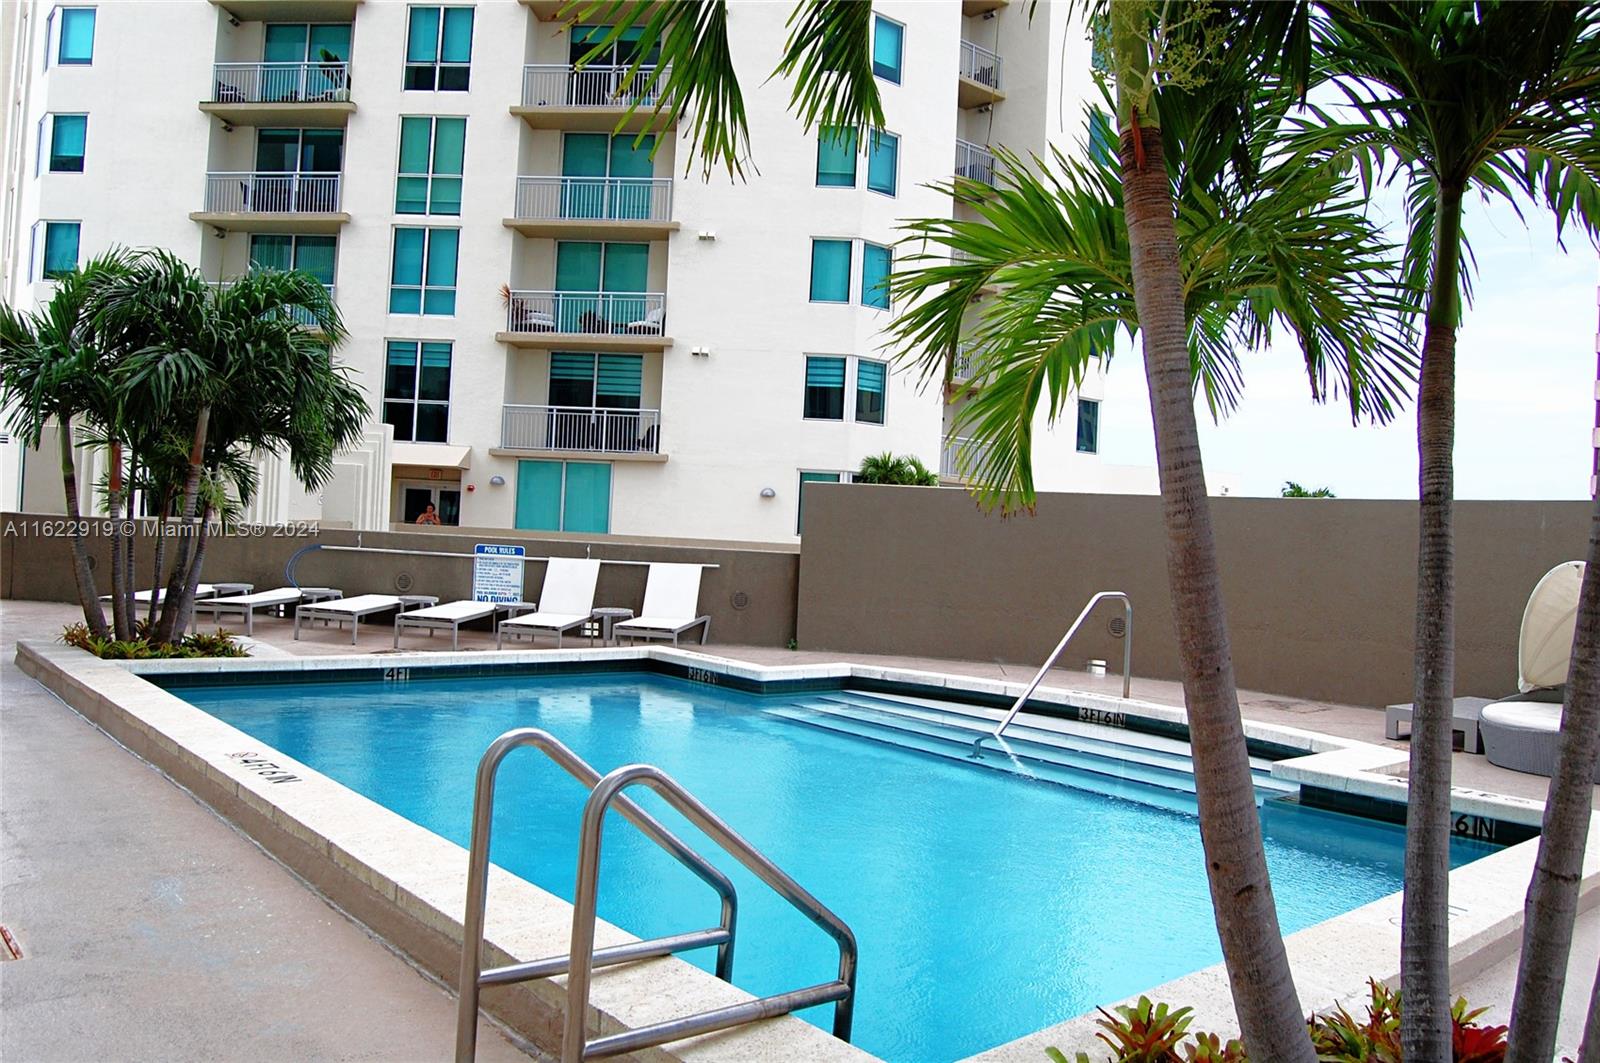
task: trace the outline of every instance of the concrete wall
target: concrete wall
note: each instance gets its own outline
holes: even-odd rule
[[[265,535],[230,535],[209,540],[204,571],[206,579],[251,582],[260,590],[283,586],[285,564],[294,552],[311,544],[470,554],[477,541],[524,544],[529,556],[589,556],[613,560],[698,562],[720,566],[704,572],[699,609],[712,617],[712,634],[718,641],[781,647],[794,637],[799,552],[788,544],[766,547],[732,543],[548,536],[501,530],[451,530],[389,533],[327,530],[304,536],[286,535],[278,528]],[[299,585],[339,587],[347,593],[431,593],[446,601],[471,596],[471,558],[320,550],[305,555],[294,570]],[[69,541],[59,534],[60,518],[0,513],[0,598],[75,601]],[[595,604],[641,608],[646,570],[641,566],[602,566]],[[109,593],[110,554],[107,533],[89,538],[99,593]],[[137,561],[140,586],[149,586],[152,555],[147,521]],[[525,594],[536,601],[545,566],[529,563],[525,576]],[[96,529],[108,528],[110,522],[96,521]]]
[[[986,515],[961,490],[809,485],[797,626],[801,648],[1017,661],[1022,675],[1042,661],[1087,599],[1099,589],[1126,590],[1136,605],[1134,671],[1144,677],[1177,678],[1179,666],[1167,583],[1160,499],[1128,496],[1042,495],[1034,517]],[[1406,501],[1212,498],[1238,682],[1244,687],[1305,698],[1376,706],[1410,699],[1417,507]],[[1457,502],[1457,693],[1500,697],[1515,688],[1517,635],[1525,602],[1538,578],[1554,564],[1585,555],[1590,508],[1587,502]],[[1106,632],[1117,609],[1104,605],[1063,656],[1066,666],[1080,668],[1088,657],[1120,662],[1121,643]]]

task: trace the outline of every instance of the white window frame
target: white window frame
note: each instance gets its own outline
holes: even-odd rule
[[[425,211],[419,214],[400,214],[397,209],[394,213],[397,218],[428,218],[432,217],[453,218],[462,217],[465,210],[465,160],[466,150],[465,139],[469,116],[464,114],[400,114],[396,120],[396,176],[394,202],[398,205],[399,183],[402,178],[422,178],[426,180]],[[462,174],[436,174],[431,171],[438,119],[460,119],[463,123],[463,149]],[[400,154],[403,146],[403,121],[408,118],[420,118],[429,120],[428,164],[431,169],[426,173],[412,173],[401,170]],[[431,210],[433,181],[440,176],[462,181],[462,194],[461,211],[454,215],[436,214]]]
[[[36,146],[37,155],[34,174],[36,178],[47,172],[64,174],[87,173],[87,128],[89,113],[81,111],[71,111],[55,112],[51,111],[42,115],[37,129]],[[53,152],[54,130],[54,119],[59,116],[84,117],[85,144],[84,171],[56,171],[48,168],[45,163]],[[47,137],[46,132],[47,126],[49,131]]]
[[[1102,400],[1079,397],[1076,401],[1074,429],[1075,452],[1081,454],[1100,454],[1099,435],[1101,424],[1099,415]],[[1095,432],[1094,445],[1092,449],[1083,449],[1077,445],[1077,434],[1083,415],[1082,408],[1086,402],[1095,408]]]
[[[856,396],[856,402],[850,404],[850,414],[848,419],[853,423],[865,425],[874,428],[884,428],[887,424],[889,387],[892,363],[886,359],[866,358],[858,356],[850,356],[850,364],[847,370],[847,382],[850,386],[847,395]],[[859,382],[859,367],[864,360],[884,365],[883,419],[877,422],[861,420],[858,416],[860,387]]]
[[[855,356],[847,354],[820,352],[805,352],[802,357],[802,421],[826,424],[841,424],[850,421],[848,404],[853,380],[853,370],[852,366]],[[805,379],[809,361],[814,358],[839,359],[844,361],[844,379],[841,384],[841,416],[837,418],[808,416],[805,412],[805,393],[807,386]],[[831,470],[806,469],[802,471],[815,472],[826,472]]]
[[[452,426],[451,409],[454,405],[454,389],[456,382],[455,340],[447,339],[386,336],[383,342],[385,378],[389,367],[388,356],[390,344],[400,343],[413,345],[415,353],[412,399],[388,399],[386,395],[386,381],[380,381],[378,423],[384,423],[384,408],[389,402],[406,403],[412,408],[411,438],[407,442],[441,445],[449,445]],[[450,395],[445,401],[420,398],[420,379],[422,368],[422,348],[423,344],[447,344],[450,348]],[[446,428],[445,439],[423,441],[416,439],[418,409],[423,403],[431,406],[444,405],[446,414]]]
[[[862,186],[867,191],[893,199],[898,198],[899,182],[899,164],[901,160],[900,150],[905,139],[899,134],[886,129],[881,130],[869,130],[867,134],[869,141],[867,150],[864,154],[866,174]],[[886,192],[872,187],[870,181],[872,150],[871,139],[879,136],[890,137],[895,141],[894,191]]]
[[[391,250],[389,278],[386,285],[385,300],[386,313],[390,316],[452,318],[457,317],[459,313],[462,225],[434,225],[405,222],[393,225],[391,229]],[[393,280],[394,256],[396,252],[397,234],[400,229],[420,229],[425,233],[423,246],[421,278],[418,285],[396,285]],[[457,233],[456,282],[449,286],[428,284],[428,264],[433,232],[440,230],[451,230]],[[456,293],[458,302],[450,314],[431,314],[426,311],[426,295],[431,291],[449,290]],[[393,290],[397,287],[407,289],[416,288],[419,293],[419,308],[415,313],[397,312],[389,308]],[[401,218],[426,218],[432,215],[395,215]]]

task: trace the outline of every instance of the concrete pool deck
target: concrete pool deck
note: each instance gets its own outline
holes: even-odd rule
[[[92,1054],[136,1059],[178,1053],[242,1059],[272,1053],[272,1041],[240,1037],[241,1029],[272,1031],[295,1025],[276,1054],[305,1058],[438,1058],[446,1054],[452,1023],[450,998],[305,889],[279,865],[15,671],[10,655],[18,636],[46,641],[77,612],[57,603],[7,602],[0,606],[4,745],[5,909],[0,917],[17,932],[28,960],[42,960],[17,912],[55,930],[76,967],[35,965],[27,977],[41,979],[31,997],[18,995],[25,964],[0,967],[7,1014],[2,1048],[9,1057],[47,1059]],[[1243,698],[1247,717],[1381,744],[1382,712],[1251,695]],[[754,663],[790,665],[843,659],[1021,681],[1029,669],[981,662],[921,661],[713,646],[708,651]],[[182,920],[131,919],[178,869],[225,865],[209,888],[191,887]],[[1593,973],[1600,925],[1592,911],[1581,920],[1566,1010],[1575,1023],[1562,1042],[1574,1046]],[[1478,757],[1457,756],[1458,779],[1463,785],[1541,799],[1544,780],[1493,769]],[[257,630],[267,648],[306,656],[349,655],[348,635],[316,632],[296,644],[286,622],[266,621]],[[171,1021],[154,1022],[153,1002],[174,983],[195,988],[175,997],[185,1011]],[[1176,703],[1176,684],[1136,680],[1134,696],[1156,703]],[[1491,993],[1508,984],[1514,957],[1469,981]],[[297,909],[244,904],[275,874],[283,906],[303,902]],[[1063,672],[1049,683],[1082,689],[1121,683]],[[380,629],[362,639],[356,653],[389,650],[389,634]],[[316,928],[315,942],[283,940],[285,926]],[[215,949],[238,937],[253,951],[242,957]],[[158,975],[150,961],[169,954],[181,969]],[[300,1003],[286,970],[303,977],[304,1007]],[[514,1059],[514,1048],[489,1036],[483,1049],[499,1048]],[[68,882],[84,902],[63,907]],[[39,802],[64,806],[45,814],[30,805]],[[428,648],[426,637],[407,641],[409,650]],[[108,971],[130,979],[124,988],[108,980]],[[130,923],[158,941],[128,935]],[[1461,775],[1477,762],[1488,774]],[[212,1029],[217,1040],[188,1042]],[[83,899],[84,881],[95,886],[94,896]],[[221,854],[224,838],[240,851]],[[207,819],[211,833],[187,821]],[[1505,1005],[1474,994],[1474,1003]],[[1501,775],[1522,786],[1497,785]]]

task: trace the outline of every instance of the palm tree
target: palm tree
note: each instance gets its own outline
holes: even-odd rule
[[[101,337],[91,326],[93,292],[100,283],[127,270],[127,254],[115,250],[58,279],[51,302],[31,313],[0,303],[0,408],[9,409],[8,425],[25,447],[38,448],[48,424],[56,424],[76,588],[87,627],[98,637],[110,636],[84,539],[75,456],[74,421],[84,416],[100,417],[111,406],[106,351]]]
[[[98,292],[97,321],[132,351],[120,364],[115,380],[134,423],[190,426],[187,453],[182,455],[181,517],[185,524],[200,518],[191,535],[182,536],[152,639],[166,643],[188,625],[212,517],[224,507],[229,484],[247,497],[254,480],[239,468],[238,458],[251,452],[286,452],[299,482],[314,490],[331,477],[333,453],[357,440],[367,408],[359,390],[333,362],[330,350],[345,338],[344,326],[323,285],[303,272],[255,271],[227,285],[209,285],[195,268],[168,252],[156,250],[136,254],[126,274],[106,282]],[[151,442],[146,463],[166,462],[152,475],[169,487],[177,477],[170,437],[159,447]]]
[[[1280,493],[1281,497],[1290,498],[1336,498],[1334,493],[1329,487],[1322,487],[1310,489],[1294,481],[1286,481]]]
[[[1448,897],[1451,743],[1450,713],[1454,689],[1453,451],[1456,335],[1469,276],[1463,268],[1463,203],[1469,191],[1551,209],[1559,233],[1572,221],[1594,236],[1600,224],[1600,134],[1593,117],[1600,108],[1600,7],[1592,2],[1412,3],[1324,0],[1317,29],[1323,62],[1349,102],[1341,114],[1315,109],[1317,124],[1305,134],[1304,150],[1356,163],[1369,183],[1396,172],[1405,178],[1409,228],[1407,272],[1427,293],[1418,410],[1420,520],[1414,673],[1414,726],[1410,746],[1408,820],[1402,944],[1403,1044],[1407,1059],[1445,1058],[1449,1052]],[[1550,1059],[1565,963],[1551,964],[1551,949],[1565,954],[1571,931],[1570,910],[1535,901],[1569,889],[1546,876],[1543,861],[1532,888],[1511,1040],[1513,1060]]]
[[[939,486],[939,475],[928,469],[917,456],[899,456],[887,451],[864,458],[854,478],[856,483],[891,485],[922,486]]]

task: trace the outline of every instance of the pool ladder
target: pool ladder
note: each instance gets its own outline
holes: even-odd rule
[[[519,728],[497,737],[481,758],[476,778],[464,923],[455,1059],[459,1063],[471,1063],[475,1056],[479,995],[482,988],[568,975],[561,1063],[609,1057],[834,1002],[833,1036],[849,1041],[856,979],[857,948],[852,930],[837,916],[667,774],[648,764],[622,766],[603,776],[550,733],[536,728]],[[728,877],[622,793],[635,784],[648,787],[836,941],[840,951],[837,980],[656,1023],[589,1040],[586,1025],[592,969],[716,946],[716,977],[731,982],[737,911],[736,890]],[[489,969],[481,968],[494,792],[499,765],[510,752],[524,746],[534,746],[591,791],[583,809],[569,954]],[[712,888],[722,900],[719,926],[598,949],[594,946],[601,838],[605,814],[612,805],[651,840]]]

